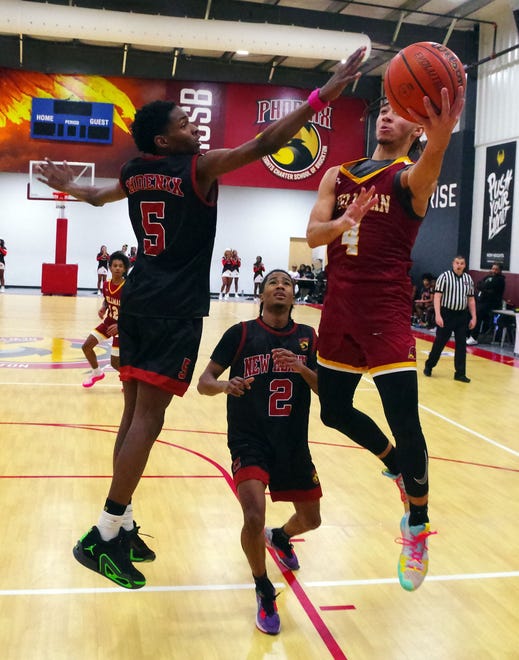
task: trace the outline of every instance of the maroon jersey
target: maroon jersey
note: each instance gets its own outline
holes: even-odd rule
[[[96,331],[105,337],[109,336],[107,332],[109,327],[118,323],[121,298],[121,292],[126,280],[124,280],[118,285],[113,284],[112,281],[105,281],[103,284],[103,293],[107,308],[105,316],[101,324],[96,327]]]
[[[411,262],[411,253],[420,225],[420,218],[414,213],[399,184],[400,172],[413,163],[407,157],[391,161],[369,161],[365,159],[344,164],[340,167],[336,181],[335,192],[337,201],[333,218],[339,217],[360,191],[361,186],[368,188],[373,184],[379,201],[365,216],[358,225],[340,236],[328,245],[327,289],[321,324],[323,328],[333,327],[335,331],[352,334],[386,329],[389,322],[394,327],[409,328],[412,302],[411,297],[412,289],[409,273]]]

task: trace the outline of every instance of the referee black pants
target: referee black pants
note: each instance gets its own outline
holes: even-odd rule
[[[454,363],[456,376],[464,376],[466,371],[466,344],[468,317],[468,310],[456,311],[441,307],[441,313],[444,323],[444,328],[437,326],[436,331],[436,337],[428,358],[425,364],[426,368],[433,369],[437,364],[440,358],[441,354],[451,335],[454,331],[455,345],[455,352]]]

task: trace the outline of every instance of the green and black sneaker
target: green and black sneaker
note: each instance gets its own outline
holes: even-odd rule
[[[138,589],[144,587],[146,583],[145,576],[134,567],[130,560],[130,551],[125,534],[121,530],[116,538],[106,541],[102,540],[98,529],[95,525],[79,540],[73,549],[73,553],[78,562],[114,582],[120,586],[129,589]]]
[[[154,551],[150,549],[139,535],[139,531],[140,527],[136,525],[135,521],[133,522],[134,528],[130,531],[122,530],[122,531],[126,538],[126,542],[129,547],[129,554],[131,562],[151,562],[156,559],[156,555]]]

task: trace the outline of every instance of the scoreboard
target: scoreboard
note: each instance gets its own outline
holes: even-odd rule
[[[33,98],[31,116],[31,138],[62,141],[67,141],[106,144],[112,144],[113,120],[113,104],[93,102],[64,100],[44,98]]]

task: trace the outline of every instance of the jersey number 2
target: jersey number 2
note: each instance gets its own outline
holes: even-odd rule
[[[157,201],[158,202],[141,202],[140,206],[141,210],[142,224],[146,237],[143,242],[144,254],[152,256],[157,256],[165,249],[165,230],[163,224],[156,220],[163,220],[165,216],[164,211],[166,203]]]
[[[292,397],[293,391],[293,385],[291,380],[287,379],[273,379],[270,384],[269,409],[269,416],[289,416],[292,409],[292,404],[288,403]]]

